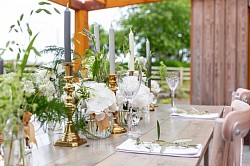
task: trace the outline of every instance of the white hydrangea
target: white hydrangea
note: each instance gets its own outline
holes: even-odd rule
[[[35,88],[33,82],[30,80],[28,80],[24,78],[22,80],[22,85],[23,89],[22,87],[23,92],[28,93],[26,94],[31,94],[35,93]]]
[[[75,88],[75,92],[73,92],[73,97],[78,100],[77,107],[77,108],[82,110],[83,113],[90,114],[94,113],[96,114],[96,118],[99,122],[99,120],[103,120],[105,116],[105,113],[109,112],[113,112],[117,110],[116,99],[115,94],[103,83],[98,83],[93,81],[89,81],[87,82],[74,84]],[[82,87],[81,86],[87,87],[87,91],[88,91],[90,95],[88,99],[85,100],[81,99],[81,95],[77,90]],[[65,100],[66,96],[66,95],[67,94],[63,95],[62,99]]]
[[[155,94],[159,93],[161,90],[161,89],[157,81],[153,80],[151,80],[151,92]]]
[[[141,84],[140,88],[137,94],[134,98],[132,102],[132,106],[133,108],[137,108],[142,109],[148,107],[153,101],[154,95],[151,93],[149,88],[143,84]],[[119,88],[116,94],[118,105],[121,105],[125,103],[126,101],[124,97],[120,91]]]

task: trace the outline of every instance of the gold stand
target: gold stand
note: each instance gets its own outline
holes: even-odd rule
[[[114,118],[114,123],[113,127],[112,134],[119,134],[127,132],[127,130],[123,127],[119,126],[119,124],[117,122],[117,116],[118,112],[116,110],[113,114]],[[115,94],[116,95],[117,88],[116,85],[116,75],[114,74],[110,74],[109,76],[109,80],[110,88]]]
[[[155,111],[155,104],[151,103],[149,106],[150,110],[151,111]]]
[[[82,139],[80,138],[75,130],[74,123],[73,125],[72,117],[76,109],[76,107],[73,101],[72,93],[74,92],[75,88],[72,84],[73,76],[72,77],[73,69],[73,63],[69,62],[66,62],[64,66],[65,66],[65,75],[64,79],[66,80],[66,85],[64,86],[64,90],[67,94],[66,101],[66,106],[68,109],[67,113],[68,121],[66,125],[64,133],[61,139],[57,140],[54,144],[54,146],[69,147],[74,147],[79,146],[88,142],[84,139]]]

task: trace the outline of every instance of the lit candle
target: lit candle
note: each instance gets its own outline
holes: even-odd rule
[[[109,52],[110,68],[110,74],[115,74],[115,45],[114,34],[114,30],[112,24],[111,25],[109,31]]]
[[[146,41],[146,54],[148,65],[148,74],[147,72],[148,78],[152,77],[151,76],[151,69],[152,63],[151,58],[150,47],[150,43],[148,39]],[[149,79],[148,80],[148,87],[151,88],[151,79]]]
[[[95,40],[96,48],[97,52],[100,52],[100,43],[99,30],[99,25],[95,24],[94,27],[94,32]]]
[[[0,74],[3,74],[3,60],[0,56]]]
[[[71,34],[70,25],[71,21],[70,20],[71,16],[70,11],[68,7],[68,3],[65,11],[64,14],[64,39],[65,55],[65,62],[71,62],[71,36],[70,32]]]
[[[129,70],[134,70],[134,35],[131,29],[130,28],[129,39],[129,45],[130,55],[128,63],[128,66]]]

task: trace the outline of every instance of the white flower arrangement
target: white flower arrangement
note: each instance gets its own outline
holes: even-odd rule
[[[160,92],[161,90],[161,89],[157,81],[153,80],[151,80],[151,92],[154,94],[156,94]]]
[[[96,117],[96,118],[99,122],[105,118],[105,113],[117,111],[116,99],[115,94],[103,83],[99,83],[92,81],[86,81],[86,82],[74,84],[75,88],[75,90],[73,93],[73,97],[75,102],[77,102],[77,108],[81,110],[84,114],[91,114],[95,113]],[[82,94],[81,88],[85,88],[88,97],[81,97],[87,95]],[[65,97],[65,95],[63,95],[63,100]]]
[[[154,95],[151,93],[149,88],[142,83],[139,90],[137,94],[134,98],[132,102],[132,108],[136,108],[143,109],[148,107],[153,101]],[[116,95],[117,99],[118,106],[119,105],[123,104],[127,101],[125,99],[119,90],[119,88]]]

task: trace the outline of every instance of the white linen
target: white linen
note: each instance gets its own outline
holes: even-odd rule
[[[170,113],[172,114],[169,116],[173,117],[183,118],[198,119],[214,119],[218,118],[219,114],[218,113],[204,114],[194,114],[178,113]]]
[[[161,152],[162,146],[158,145],[158,144],[143,142],[143,144],[137,145],[136,146],[136,141],[129,138],[127,140],[117,147],[117,151],[125,152],[138,153],[146,154],[161,155],[171,156],[186,157],[199,157],[201,154],[202,150],[202,146],[201,144],[197,144],[197,148],[177,146],[166,147],[166,149],[162,151]]]

